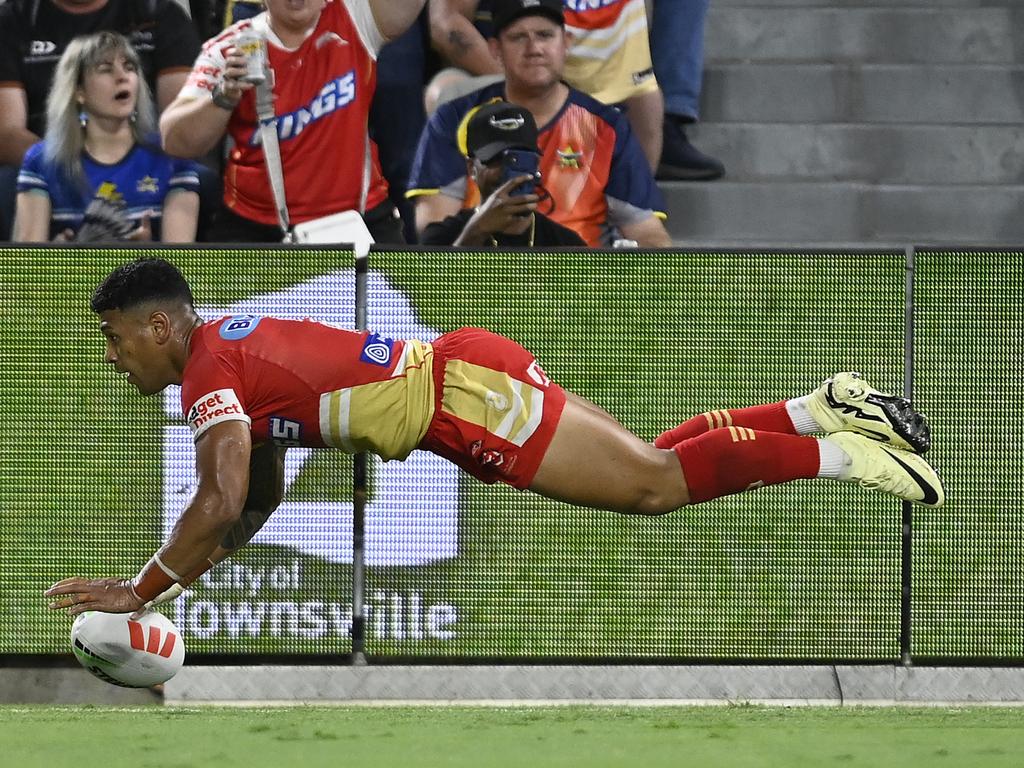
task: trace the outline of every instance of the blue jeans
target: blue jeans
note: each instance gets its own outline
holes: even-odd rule
[[[666,114],[697,120],[698,116],[703,73],[705,20],[710,0],[654,0],[650,40],[653,64],[658,82],[664,94]]]
[[[400,212],[406,242],[416,243],[413,205],[404,196],[420,134],[427,122],[423,100],[427,51],[424,43],[425,37],[426,14],[422,13],[416,22],[405,33],[384,46],[378,59],[377,86],[370,114],[370,132],[377,145],[383,174],[388,182],[391,200]]]

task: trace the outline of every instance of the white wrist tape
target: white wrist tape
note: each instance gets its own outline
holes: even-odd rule
[[[183,577],[176,573],[163,563],[158,554],[153,554],[152,561],[170,578],[176,582],[182,581]]]

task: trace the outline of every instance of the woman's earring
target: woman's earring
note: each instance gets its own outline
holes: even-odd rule
[[[138,112],[137,110],[133,110],[133,111],[130,116],[130,123],[134,124],[137,122]]]
[[[79,112],[79,122],[82,129],[86,128],[88,121],[88,114],[83,110]]]

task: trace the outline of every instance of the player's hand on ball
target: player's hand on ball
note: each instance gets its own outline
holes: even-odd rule
[[[142,608],[145,602],[136,593],[130,580],[115,578],[107,578],[90,580],[80,577],[73,577],[56,582],[44,593],[46,597],[54,597],[58,598],[47,606],[52,610],[65,610],[68,615],[77,615],[87,611],[98,611],[108,613],[125,613],[137,611]]]
[[[154,606],[162,604],[175,599],[183,593],[185,589],[180,583],[174,583],[173,585],[156,597],[149,601],[144,603],[143,607],[132,614],[131,619],[138,619]]]

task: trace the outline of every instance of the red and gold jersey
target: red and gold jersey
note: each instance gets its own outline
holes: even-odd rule
[[[367,154],[370,159],[367,211],[385,200],[388,188],[381,172],[376,146],[367,136],[368,116],[376,84],[376,57],[384,41],[373,21],[367,0],[328,0],[313,31],[296,50],[288,50],[270,29],[266,13],[238,22],[206,42],[180,95],[196,98],[209,98],[222,77],[226,54],[238,32],[252,28],[268,39],[268,61],[275,74],[274,103],[288,209],[293,224],[344,210],[359,208]],[[268,179],[256,114],[255,89],[246,91],[227,124],[234,145],[228,158],[224,181],[224,204],[243,217],[265,224],[277,224],[276,209]]]
[[[565,27],[572,37],[564,74],[565,80],[574,86],[606,104],[617,104],[635,95],[655,91],[658,87],[653,68],[649,44],[646,8],[643,0],[564,0]]]
[[[216,423],[238,419],[250,423],[253,443],[271,441],[284,446],[335,447],[349,452],[370,451],[386,459],[403,459],[420,443],[434,413],[434,380],[431,369],[432,347],[416,340],[392,340],[369,333],[346,330],[307,320],[301,321],[246,315],[225,318],[202,325],[193,334],[181,389],[182,410],[196,440]]]
[[[547,377],[531,353],[512,340],[481,329],[466,328],[440,336],[432,345],[416,340],[391,340],[371,333],[346,330],[308,320],[301,321],[244,315],[227,317],[200,326],[193,333],[181,389],[182,410],[196,440],[215,424],[234,420],[249,423],[254,444],[269,441],[281,446],[335,447],[350,453],[369,451],[386,460],[406,458],[417,446],[443,456],[485,482],[503,481],[521,489],[529,486],[553,437],[565,403],[565,392]]]

